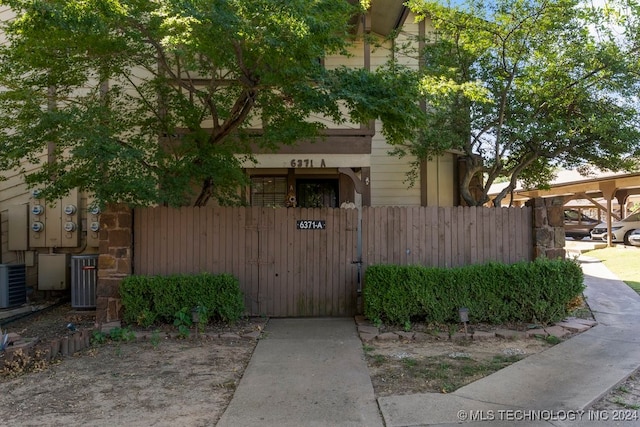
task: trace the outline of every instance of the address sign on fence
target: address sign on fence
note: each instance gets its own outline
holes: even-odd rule
[[[303,230],[322,230],[326,229],[326,220],[296,220],[296,229]]]

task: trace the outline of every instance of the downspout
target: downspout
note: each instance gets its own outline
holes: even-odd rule
[[[54,112],[57,108],[56,95],[57,97],[57,91],[55,86],[50,86],[48,89],[47,99],[48,98],[47,108],[49,112]],[[55,155],[56,147],[56,142],[51,140],[47,142],[47,162],[50,166],[56,162],[56,153]],[[56,177],[52,175],[50,178],[54,182]]]

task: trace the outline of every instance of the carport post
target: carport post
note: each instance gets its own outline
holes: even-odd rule
[[[610,247],[612,246],[612,220],[611,216],[612,208],[612,200],[615,194],[616,188],[616,182],[603,182],[599,184],[599,186],[602,193],[607,202],[607,216],[606,220],[607,226],[607,246]]]

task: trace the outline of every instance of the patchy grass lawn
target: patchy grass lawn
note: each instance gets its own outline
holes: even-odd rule
[[[633,289],[640,294],[640,249],[633,247],[614,246],[609,248],[599,249],[587,252],[586,255],[595,257],[601,260],[605,266],[615,274],[623,281]]]

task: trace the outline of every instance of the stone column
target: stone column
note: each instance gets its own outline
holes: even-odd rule
[[[101,324],[121,319],[121,302],[119,290],[122,280],[132,274],[132,210],[124,204],[108,205],[106,209],[100,216],[100,253],[98,261],[98,276],[96,296],[96,323]]]
[[[532,207],[533,215],[533,232],[534,258],[544,257],[550,259],[565,257],[564,210],[564,198],[561,196],[558,197],[542,198],[533,198],[526,202],[526,205]]]

